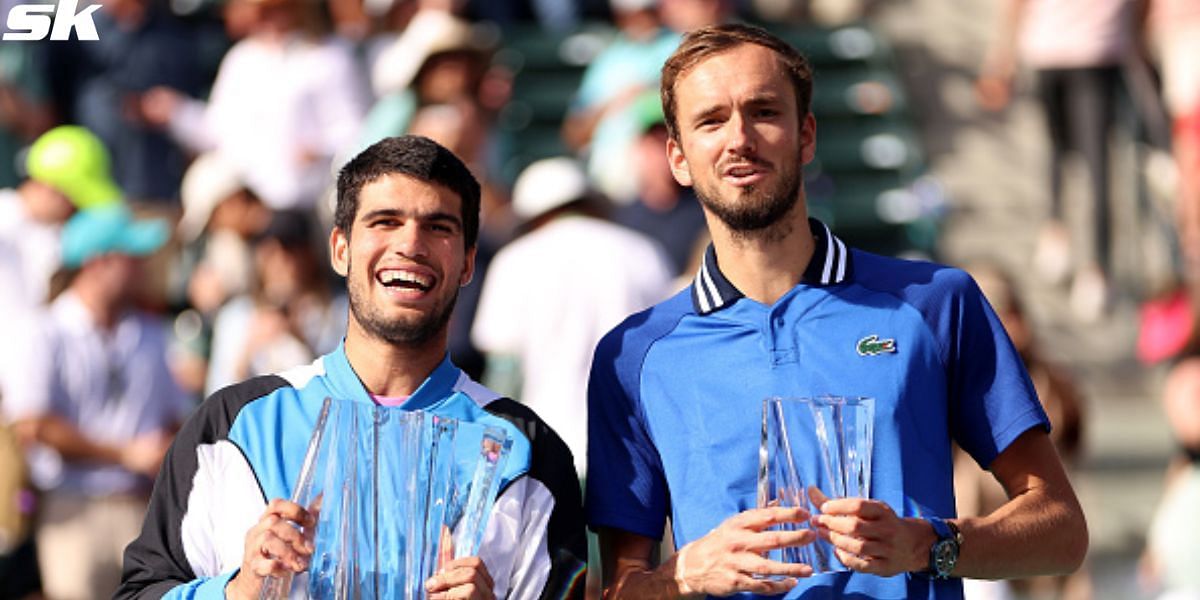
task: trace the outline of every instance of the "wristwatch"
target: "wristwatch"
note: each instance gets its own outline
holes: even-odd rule
[[[929,571],[935,579],[949,579],[957,562],[962,542],[962,535],[954,523],[935,516],[926,517],[932,526],[938,538],[930,548]]]

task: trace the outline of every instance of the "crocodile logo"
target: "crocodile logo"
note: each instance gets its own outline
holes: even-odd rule
[[[856,346],[857,353],[861,356],[875,356],[884,353],[896,353],[896,344],[894,339],[886,339],[880,340],[878,334],[873,334],[859,340]]]

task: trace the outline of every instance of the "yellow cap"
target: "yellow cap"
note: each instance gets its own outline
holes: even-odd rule
[[[54,128],[39,137],[30,148],[27,159],[27,170],[31,178],[51,186],[63,193],[81,210],[106,206],[120,202],[122,194],[111,178],[109,155],[102,142],[84,127],[67,125]]]

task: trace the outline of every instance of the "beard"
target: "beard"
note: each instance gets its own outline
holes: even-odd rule
[[[449,299],[435,305],[432,311],[418,316],[388,318],[375,306],[369,300],[370,293],[367,285],[360,279],[348,278],[347,288],[351,313],[354,319],[368,335],[394,345],[413,346],[420,346],[433,339],[445,329],[456,305],[458,294],[457,287]],[[349,272],[353,273],[352,267],[348,265]]]
[[[719,219],[736,235],[743,237],[749,237],[781,223],[784,216],[792,210],[798,201],[801,182],[800,171],[796,168],[787,168],[780,173],[780,177],[775,185],[768,187],[757,185],[744,187],[734,198],[721,199],[721,194],[716,185],[697,181],[695,187],[695,192],[702,205]]]

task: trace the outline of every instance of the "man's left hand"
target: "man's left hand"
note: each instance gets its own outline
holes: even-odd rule
[[[927,570],[929,562],[929,551],[937,537],[931,526],[925,520],[900,518],[886,503],[862,498],[845,498],[829,500],[818,490],[810,487],[810,497],[821,513],[812,518],[819,528],[819,534],[833,544],[838,558],[844,564],[855,571],[883,576],[890,576],[906,572]]]
[[[483,561],[477,557],[467,557],[446,562],[440,571],[426,582],[426,590],[429,594],[429,600],[494,600],[493,581]]]

